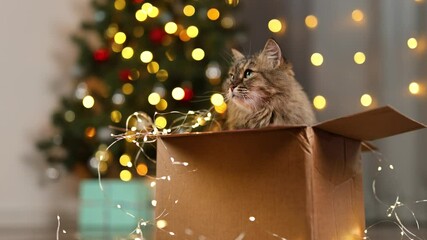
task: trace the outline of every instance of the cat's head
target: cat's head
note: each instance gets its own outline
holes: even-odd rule
[[[284,79],[287,75],[294,76],[290,66],[284,59],[280,48],[276,41],[272,39],[268,39],[263,49],[260,53],[247,57],[235,49],[232,48],[233,62],[229,70],[229,75],[224,85],[224,86],[228,99],[243,109],[250,111],[262,108],[269,102],[270,98],[283,89]]]

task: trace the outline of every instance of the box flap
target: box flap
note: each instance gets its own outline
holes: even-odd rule
[[[313,127],[347,137],[359,140],[367,140],[369,141],[387,137],[398,134],[423,128],[427,127],[426,126],[411,119],[405,116],[390,106],[387,106],[378,108],[360,113],[336,119],[323,122]]]

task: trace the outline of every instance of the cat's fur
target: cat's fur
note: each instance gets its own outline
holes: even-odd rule
[[[282,57],[282,53],[280,47],[273,39],[268,39],[264,48],[260,53],[247,57],[235,49],[232,49],[233,61],[229,71],[229,76],[224,86],[228,100],[228,105],[226,125],[230,129],[259,128],[274,125],[311,125],[315,123],[315,117],[310,103],[300,84],[295,80],[292,66]]]

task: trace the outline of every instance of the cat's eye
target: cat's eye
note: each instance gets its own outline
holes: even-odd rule
[[[244,78],[248,78],[248,77],[252,76],[253,71],[250,69],[246,69],[244,73]]]

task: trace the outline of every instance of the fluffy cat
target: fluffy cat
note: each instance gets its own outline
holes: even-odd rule
[[[282,52],[277,42],[272,39],[268,39],[263,50],[259,53],[252,56],[246,57],[237,50],[232,49],[233,61],[229,71],[229,76],[224,85],[228,102],[227,118],[226,123],[228,129],[260,128],[272,125],[311,125],[315,123],[315,117],[311,104],[301,86],[295,79],[292,67],[282,56]]]

